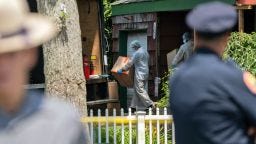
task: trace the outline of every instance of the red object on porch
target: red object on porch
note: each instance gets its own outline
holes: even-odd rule
[[[248,5],[256,5],[256,0],[237,0],[237,1],[239,4]]]
[[[94,75],[95,73],[95,68],[93,64],[91,62],[90,65],[90,75]]]
[[[84,74],[86,79],[89,79],[89,76],[91,72],[90,71],[90,62],[87,57],[86,55],[84,56],[83,57],[83,66]]]

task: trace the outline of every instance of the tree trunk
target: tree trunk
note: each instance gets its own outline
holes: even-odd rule
[[[43,45],[44,59],[44,68],[45,78],[46,92],[52,96],[56,96],[69,102],[76,106],[80,111],[83,115],[87,115],[86,100],[86,85],[84,76],[83,72],[82,55],[81,33],[79,21],[78,7],[77,6],[76,0],[37,0],[38,9],[39,13],[53,17],[56,22],[59,32],[56,38],[47,43]],[[86,126],[87,135],[87,139],[89,138],[88,131],[88,127]]]

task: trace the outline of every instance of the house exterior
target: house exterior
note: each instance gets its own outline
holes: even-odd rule
[[[113,61],[115,61],[119,55],[126,56],[130,56],[132,52],[129,47],[130,42],[135,39],[140,40],[145,48],[146,47],[150,55],[150,60],[149,64],[150,72],[148,83],[148,90],[150,97],[154,100],[159,99],[156,97],[154,97],[154,81],[155,77],[163,77],[168,70],[167,56],[166,55],[170,52],[178,48],[182,43],[182,39],[181,37],[183,33],[189,31],[189,28],[186,26],[185,21],[186,14],[197,4],[212,0],[138,0],[120,0],[112,3],[112,19],[113,31],[112,35],[113,45],[112,51],[114,54]],[[255,13],[253,9],[248,13],[244,13],[244,20],[247,27],[245,27],[245,31],[253,31],[255,28]],[[132,89],[127,89],[123,87],[119,87],[119,97],[122,98],[121,105],[125,106],[128,100],[128,106],[132,96]],[[236,4],[236,0],[221,0],[224,2],[234,5]],[[247,9],[247,7],[243,7],[240,9]]]
[[[87,98],[87,102],[88,110],[93,109],[101,108],[105,109],[106,107],[110,108],[114,107],[119,109],[118,95],[116,95],[112,89],[114,84],[110,82],[111,87],[107,78],[101,76],[106,74],[107,72],[106,68],[104,64],[103,57],[105,53],[104,33],[103,14],[103,2],[100,0],[76,0],[78,8],[81,33],[82,51],[84,58],[81,62],[85,63],[85,59],[87,59],[88,67],[84,67],[84,71],[90,75],[99,76],[98,78],[86,78]],[[43,92],[45,87],[44,68],[44,64],[43,53],[42,49],[39,49],[39,58],[37,66],[33,70],[30,75],[30,84],[28,87],[31,89],[41,89]],[[27,0],[29,4],[30,10],[33,12],[37,12],[37,0]],[[109,99],[111,96],[111,102]]]

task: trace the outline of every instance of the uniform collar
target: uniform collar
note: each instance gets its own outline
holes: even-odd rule
[[[13,126],[16,123],[25,118],[26,118],[38,110],[41,105],[43,97],[43,94],[41,93],[36,92],[32,91],[29,91],[25,97],[24,101],[19,111],[16,113],[12,115],[9,114],[4,111],[0,108],[0,130],[5,128]]]
[[[198,47],[200,48],[196,48],[195,53],[202,54],[210,54],[215,55],[220,58],[221,58],[217,53],[209,48],[205,47]]]

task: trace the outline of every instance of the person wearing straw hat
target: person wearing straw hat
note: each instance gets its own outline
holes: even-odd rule
[[[171,79],[170,84],[171,91],[170,94],[170,106],[174,119],[176,139],[176,144],[254,144],[253,134],[255,134],[256,120],[256,79],[249,72],[243,71],[234,65],[221,59],[227,45],[230,34],[237,21],[237,13],[235,7],[222,2],[214,1],[212,2],[204,3],[197,6],[187,15],[186,20],[187,24],[190,28],[195,30],[196,46],[194,54],[185,62],[179,68]]]
[[[35,64],[37,59],[37,49],[36,47],[56,36],[56,30],[53,23],[46,17],[35,14],[29,13],[26,1],[22,0],[0,0],[0,143],[4,144],[80,144],[85,143],[85,137],[83,128],[78,116],[71,106],[68,105],[55,99],[52,99],[39,92],[25,90],[23,85],[27,84],[29,72]]]

